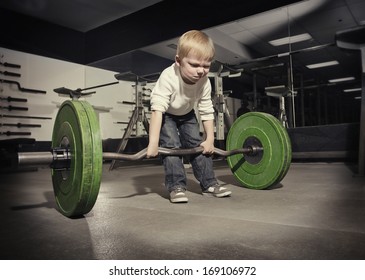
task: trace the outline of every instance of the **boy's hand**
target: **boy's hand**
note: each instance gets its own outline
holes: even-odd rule
[[[209,155],[214,153],[214,131],[213,120],[207,120],[203,121],[204,130],[206,134],[206,136],[205,141],[200,144],[204,149],[203,154],[205,154]]]
[[[146,158],[156,157],[158,154],[158,145],[155,145],[149,144],[147,148],[147,151]]]
[[[205,154],[213,154],[214,152],[214,141],[213,143],[209,141],[205,141],[201,143],[200,146],[202,146],[204,149],[202,153]]]

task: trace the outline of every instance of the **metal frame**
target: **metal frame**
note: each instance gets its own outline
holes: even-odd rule
[[[233,125],[233,120],[231,116],[226,102],[226,98],[224,94],[223,85],[223,77],[227,77],[241,75],[242,69],[235,69],[233,74],[231,74],[231,69],[228,69],[228,71],[222,72],[224,67],[222,64],[219,67],[218,71],[208,76],[214,78],[214,94],[213,98],[214,102],[214,106],[216,110],[215,124],[216,128],[216,135],[215,140],[225,140],[225,125],[228,129]]]
[[[139,76],[131,72],[127,72],[125,73],[118,74],[114,76],[119,80],[130,81],[134,81],[135,95],[135,107],[132,113],[132,115],[129,121],[122,138],[118,146],[116,153],[120,153],[125,149],[129,139],[130,139],[134,126],[136,129],[136,136],[139,136],[143,134],[143,127],[148,134],[149,130],[149,121],[144,110],[142,94],[143,92],[142,88],[146,83],[147,79],[144,77],[148,76]],[[113,160],[110,165],[109,170],[113,170],[117,160]],[[156,75],[155,73],[151,75]]]
[[[279,86],[266,87],[265,90],[267,96],[275,97],[279,98],[279,113],[278,118],[279,120],[285,128],[288,128],[288,122],[286,114],[285,103],[285,95],[286,97],[288,93],[288,89],[287,87],[283,85],[279,85]]]

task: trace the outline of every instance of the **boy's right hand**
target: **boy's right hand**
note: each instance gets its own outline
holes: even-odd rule
[[[158,145],[155,145],[149,144],[147,148],[147,151],[146,158],[156,157],[158,154]]]

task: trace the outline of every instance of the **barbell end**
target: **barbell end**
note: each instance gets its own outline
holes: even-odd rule
[[[54,155],[50,152],[20,152],[22,153],[18,153],[18,166],[23,166],[42,165],[51,165],[54,159],[53,156]]]
[[[48,152],[22,152],[17,154],[18,160],[18,166],[49,166],[54,169],[68,169],[70,166],[71,158],[71,154],[69,150],[61,148],[55,148]]]

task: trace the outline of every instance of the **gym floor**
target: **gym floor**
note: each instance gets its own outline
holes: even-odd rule
[[[189,202],[185,204],[171,204],[163,185],[164,175],[162,166],[155,162],[143,161],[120,166],[109,172],[109,163],[104,163],[102,181],[99,195],[93,210],[82,218],[72,219],[64,217],[57,211],[53,193],[50,170],[46,168],[20,173],[0,174],[0,213],[1,228],[0,259],[26,259],[49,260],[60,259],[106,259],[125,260],[194,259],[307,260],[352,260],[365,258],[365,179],[356,175],[356,166],[340,162],[292,163],[288,173],[279,185],[265,190],[253,190],[240,187],[233,176],[225,161],[214,161],[217,179],[233,191],[232,196],[227,198],[209,198],[201,195],[199,186],[190,169],[187,165]]]

